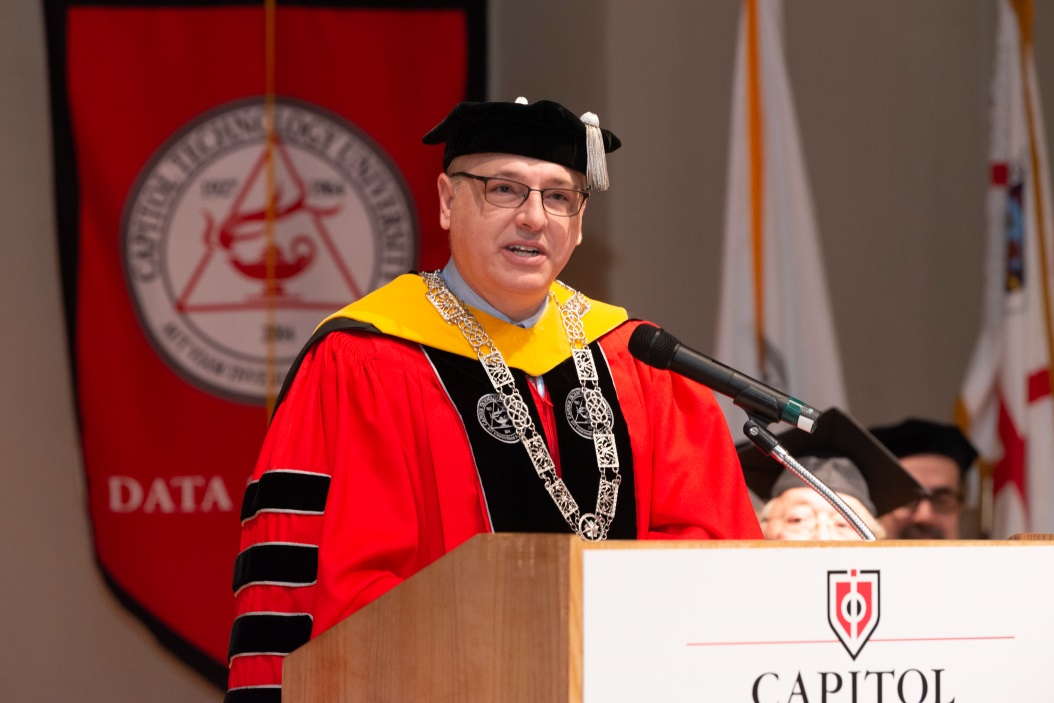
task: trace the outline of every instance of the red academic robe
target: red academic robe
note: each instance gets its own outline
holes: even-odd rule
[[[430,305],[414,308],[424,289],[419,277],[406,275],[388,287],[401,287],[393,299],[364,299],[344,313],[387,331],[330,333],[308,351],[271,424],[243,509],[243,534],[235,578],[238,617],[232,631],[228,702],[278,700],[283,654],[318,635],[473,536],[492,531],[492,519],[465,423],[475,420],[459,413],[420,342],[434,338],[437,346],[475,357],[455,328],[451,334],[412,322],[416,315],[428,323],[437,315]],[[632,503],[638,539],[762,539],[725,421],[711,391],[674,374],[643,365],[626,348],[635,325],[620,310],[593,303],[602,324],[586,324],[587,337],[597,343],[611,375],[631,447]],[[502,323],[480,312],[477,316],[506,355],[510,367],[545,377],[526,341],[546,334],[546,316],[533,330],[505,330]],[[532,399],[544,425],[554,412],[536,396]],[[361,310],[372,305],[401,320],[400,324]],[[539,344],[567,345],[562,332]],[[560,447],[551,447],[557,461]]]

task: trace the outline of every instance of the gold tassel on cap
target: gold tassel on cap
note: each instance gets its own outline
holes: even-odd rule
[[[603,137],[600,129],[598,116],[594,113],[588,111],[579,118],[586,126],[587,170],[587,187],[592,191],[603,191],[608,189],[609,183]]]

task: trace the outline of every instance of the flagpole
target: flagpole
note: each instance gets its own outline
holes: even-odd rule
[[[264,0],[265,30],[265,213],[265,261],[266,273],[265,294],[266,302],[265,325],[265,371],[266,381],[265,396],[266,418],[271,418],[276,401],[278,388],[277,379],[277,338],[273,332],[276,326],[277,280],[276,275],[277,253],[275,237],[276,202],[275,146],[277,141],[275,123],[275,20],[276,0]]]
[[[762,111],[758,0],[743,0],[747,19],[746,36],[749,142],[749,155],[751,175],[751,223],[754,293],[755,342],[758,368],[763,379],[766,366],[765,322],[764,254],[764,115]]]

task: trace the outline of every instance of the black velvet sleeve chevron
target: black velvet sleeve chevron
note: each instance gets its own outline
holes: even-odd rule
[[[236,559],[233,583],[233,589],[236,593],[245,586],[255,583],[277,584],[296,587],[312,585],[317,580],[318,564],[318,547],[314,545],[275,543],[265,543],[252,546],[242,551]]]
[[[242,505],[241,519],[243,523],[254,517],[260,512],[284,512],[302,514],[323,514],[330,483],[330,476],[298,471],[274,470],[264,473],[258,481],[252,481],[246,489]]]
[[[248,613],[238,617],[232,627],[228,655],[229,659],[242,654],[269,654],[286,655],[309,640],[313,621],[309,614]]]

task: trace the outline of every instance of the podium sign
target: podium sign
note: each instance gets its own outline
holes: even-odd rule
[[[1054,542],[883,542],[836,547],[831,543],[781,543],[761,549],[694,547],[660,549],[629,543],[582,549],[582,692],[584,703],[612,703],[620,701],[796,703],[935,703],[1046,700],[1050,698],[1049,657],[1054,621]]]
[[[477,536],[285,658],[283,699],[290,703],[562,703],[977,703],[1050,700],[1048,662],[1054,623],[1054,541],[820,543],[798,542],[585,542],[575,536],[497,534]]]

